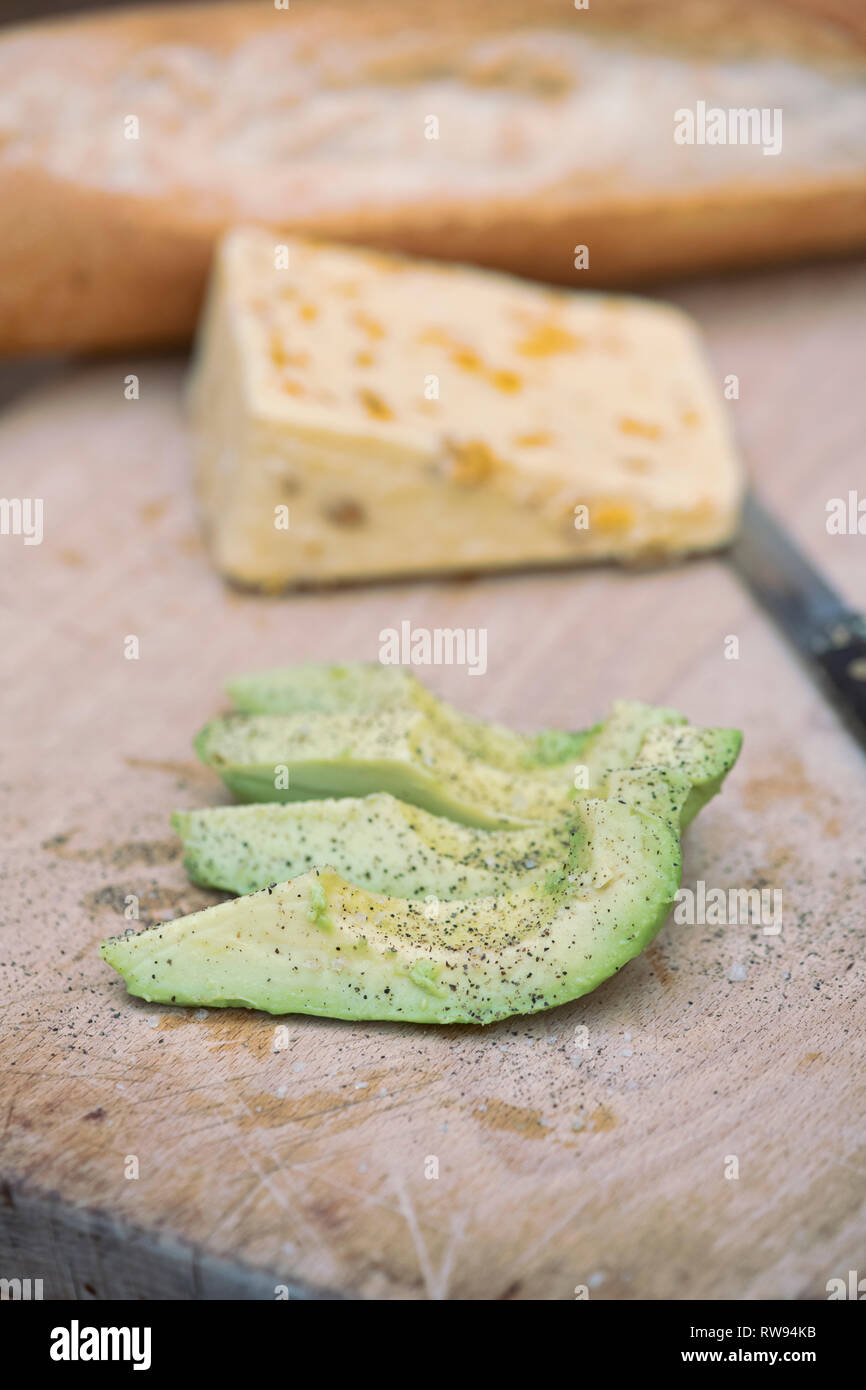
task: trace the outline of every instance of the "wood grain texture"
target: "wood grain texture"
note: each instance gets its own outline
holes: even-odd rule
[[[720,558],[641,575],[607,569],[266,599],[228,593],[207,567],[195,521],[181,408],[182,362],[121,361],[71,370],[7,408],[0,429],[6,495],[44,498],[46,538],[40,547],[0,538],[3,766],[0,1120],[0,1276],[45,1277],[45,1297],[271,1297],[278,1282],[300,1297],[569,1299],[581,1283],[597,1298],[822,1298],[827,1279],[864,1266],[862,926],[866,904],[866,761]],[[748,926],[667,926],[651,949],[589,997],[547,1014],[488,1027],[433,1029],[160,1007],[133,1000],[96,954],[98,940],[122,927],[125,897],[136,895],[144,923],[216,900],[187,882],[167,819],[173,808],[222,802],[222,785],[193,759],[190,737],[222,705],[221,680],[234,671],[297,659],[376,658],[381,627],[412,623],[488,627],[490,667],[484,679],[437,668],[429,683],[465,709],[527,728],[587,725],[623,694],[679,706],[695,721],[742,726],[746,747],[725,791],[687,833],[684,884],[782,889],[785,921],[779,937]],[[690,288],[676,296],[704,322],[719,375],[740,375],[735,421],[758,488],[854,604],[866,597],[866,538],[826,534],[825,501],[866,485],[861,340],[866,267],[849,266]],[[141,376],[141,400],[125,402],[122,378],[133,369]],[[123,659],[125,635],[140,637],[140,660]],[[739,637],[740,660],[724,659],[724,639]],[[724,1179],[726,1156],[739,1157],[739,1180]],[[127,1155],[138,1157],[139,1179],[123,1177]],[[429,1155],[439,1159],[439,1179],[424,1178]],[[289,1044],[274,1051],[281,1021]]]

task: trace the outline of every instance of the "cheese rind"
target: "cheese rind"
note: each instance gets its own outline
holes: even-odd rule
[[[556,291],[493,273],[284,238],[266,231],[241,229],[225,237],[217,257],[190,395],[197,442],[197,487],[215,562],[226,577],[260,587],[475,569],[676,555],[723,544],[734,531],[741,492],[740,470],[720,401],[721,385],[710,379],[694,326],[680,311],[660,304],[593,293]]]

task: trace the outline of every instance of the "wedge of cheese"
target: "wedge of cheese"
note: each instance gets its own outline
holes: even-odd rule
[[[191,402],[197,446],[197,489],[215,563],[227,578],[269,590],[299,584],[609,559],[628,560],[674,556],[723,544],[735,530],[742,476],[723,413],[721,380],[708,373],[694,326],[680,311],[659,304],[601,294],[553,290],[488,272],[285,238],[257,229],[230,232],[219,248],[192,381]]]

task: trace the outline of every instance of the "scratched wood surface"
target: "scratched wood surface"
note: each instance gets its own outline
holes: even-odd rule
[[[120,361],[58,370],[6,407],[0,425],[4,492],[45,499],[43,545],[0,539],[3,674],[2,1052],[0,1056],[0,1275],[45,1278],[45,1297],[270,1297],[279,1283],[297,1297],[570,1299],[581,1284],[596,1298],[823,1297],[827,1279],[865,1266],[861,931],[866,905],[866,763],[790,653],[718,558],[650,574],[589,571],[265,599],[228,593],[210,571],[196,530],[180,395],[185,364],[175,360]],[[95,952],[100,939],[122,927],[126,896],[135,895],[146,923],[216,900],[187,882],[167,820],[172,809],[224,801],[222,785],[192,757],[192,733],[223,705],[221,682],[229,672],[297,659],[375,658],[381,627],[412,624],[488,627],[489,674],[433,669],[429,683],[463,708],[525,727],[587,725],[621,694],[677,705],[697,721],[741,725],[746,748],[725,792],[688,831],[684,884],[781,889],[785,916],[778,937],[754,927],[667,925],[651,949],[588,998],[543,1015],[490,1027],[441,1029],[287,1018],[288,1046],[275,1052],[275,1020],[252,1012],[179,1010],[136,1002]],[[866,266],[850,264],[672,291],[704,323],[718,375],[740,375],[734,420],[758,487],[852,602],[866,602],[866,537],[827,535],[826,500],[866,486],[862,332]],[[141,400],[123,400],[123,377],[140,374]],[[126,635],[139,636],[140,660],[123,659]],[[724,659],[727,636],[739,637],[739,660]]]

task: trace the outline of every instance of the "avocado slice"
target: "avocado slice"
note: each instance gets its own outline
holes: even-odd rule
[[[359,797],[383,791],[437,815],[484,829],[516,827],[567,815],[578,793],[574,784],[577,763],[586,769],[589,791],[600,788],[609,772],[634,763],[646,732],[654,726],[686,725],[683,716],[672,710],[626,701],[616,702],[609,718],[558,752],[563,755],[551,761],[549,748],[535,757],[503,748],[495,725],[476,731],[480,740],[489,732],[483,755],[467,750],[463,716],[446,709],[447,719],[424,707],[398,699],[360,712],[324,712],[314,709],[284,715],[235,713],[207,724],[195,738],[196,751],[221,777],[229,789],[242,801],[289,801],[328,797]]]
[[[568,825],[539,823],[527,828],[487,831],[439,817],[383,792],[360,798],[326,799],[302,803],[259,803],[240,806],[222,806],[173,814],[171,823],[184,842],[186,871],[196,883],[245,895],[327,863],[349,881],[378,892],[408,899],[430,895],[447,900],[499,894],[526,878],[533,868],[543,873],[560,863],[571,837]]]
[[[647,707],[627,705],[613,712],[624,730],[644,725],[630,766],[610,767],[611,746],[604,751],[603,795],[567,800],[568,816],[526,829],[552,851],[526,862],[519,831],[486,833],[395,808],[394,798],[370,797],[354,803],[352,814],[378,816],[377,826],[402,813],[405,828],[434,851],[430,863],[404,869],[405,886],[436,896],[436,904],[363,887],[371,860],[369,835],[345,838],[340,868],[327,864],[214,908],[102,944],[102,956],[122,974],[130,992],[151,1001],[215,1007],[240,1005],[278,1014],[298,1012],[352,1019],[485,1023],[554,1006],[589,992],[644,948],[663,924],[681,878],[680,829],[696,785],[705,800],[716,789],[739,752],[739,733],[647,721]],[[239,825],[225,872],[250,875],[263,869],[267,854],[299,855],[303,842],[280,841],[284,826],[272,826],[251,861],[238,860]],[[296,816],[299,828],[313,807],[262,806],[221,809],[224,815]],[[314,836],[332,837],[347,803],[321,803]],[[472,849],[492,845],[493,870],[504,874],[491,895]],[[450,890],[448,875],[463,869],[468,895],[449,899],[433,885]],[[381,884],[402,870],[386,858],[375,870]],[[211,872],[212,851],[195,850],[203,872]]]
[[[393,715],[400,709],[405,720],[413,712],[420,713],[467,754],[515,771],[577,758],[593,731],[545,730],[535,734],[520,734],[500,724],[465,715],[426,688],[409,668],[361,662],[338,665],[308,663],[235,677],[225,687],[240,711],[249,714],[294,714],[304,712],[366,714],[388,708]]]
[[[226,691],[240,710],[247,713],[284,714],[315,710],[325,713],[336,713],[350,711],[364,712],[395,701],[409,701],[429,695],[431,700],[436,699],[417,679],[408,667],[357,662],[342,664],[300,663],[291,666],[237,676],[226,683]]]
[[[584,800],[574,818],[570,846],[559,867],[542,882],[536,876],[496,898],[473,898],[440,904],[437,914],[416,900],[379,895],[350,883],[331,867],[317,868],[289,881],[142,932],[105,941],[100,953],[125,979],[129,992],[150,1001],[210,1007],[241,1006],[277,1014],[304,1013],[349,1019],[482,1024],[555,1006],[592,990],[646,946],[664,922],[680,880],[679,810],[690,790],[686,779],[665,769],[634,770],[614,796]],[[657,805],[660,815],[638,808],[649,801]]]

